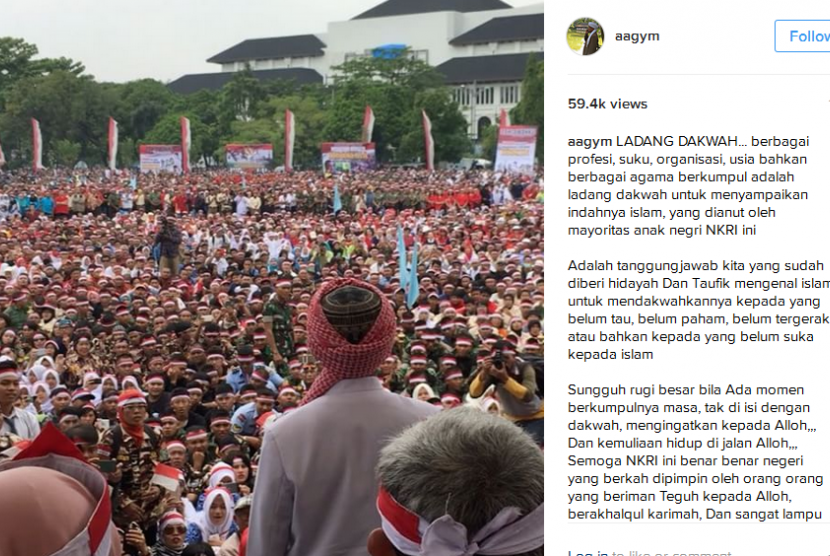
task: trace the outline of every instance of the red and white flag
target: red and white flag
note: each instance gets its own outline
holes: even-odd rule
[[[44,168],[42,162],[42,136],[39,122],[32,117],[31,122],[32,128],[33,158],[32,162],[34,171],[42,170]]]
[[[2,145],[0,145],[0,168],[2,168],[6,163],[6,161],[4,153],[2,147]]]
[[[190,172],[190,161],[189,157],[191,144],[191,132],[189,119],[185,117],[180,117],[181,133],[182,155],[182,170],[185,174]]]
[[[286,171],[293,171],[294,144],[295,140],[295,119],[294,114],[290,110],[286,109],[285,114],[285,162],[284,166]]]
[[[110,116],[108,127],[108,168],[113,171],[116,169],[116,165],[118,145],[118,123]]]
[[[175,492],[179,488],[181,473],[179,470],[174,467],[159,463],[154,466],[154,474],[151,480],[151,483],[162,487],[169,491]]]
[[[373,111],[371,107],[367,105],[365,109],[362,130],[362,143],[368,143],[372,141],[373,130],[375,121],[375,117]]]
[[[422,119],[425,143],[425,155],[426,169],[430,171],[434,171],[434,143],[432,133],[431,121],[424,110],[422,110]]]
[[[500,112],[499,121],[499,127],[506,127],[511,125],[510,118],[509,114],[506,109],[502,108]]]

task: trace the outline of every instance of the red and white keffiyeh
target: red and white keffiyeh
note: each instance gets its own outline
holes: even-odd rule
[[[446,514],[431,523],[401,505],[381,486],[379,490],[377,505],[385,535],[398,551],[409,556],[499,556],[525,553],[544,545],[544,503],[540,504],[536,509],[525,515],[516,507],[504,508],[470,539],[466,527]]]
[[[372,376],[390,353],[395,340],[396,322],[394,311],[385,296],[376,288],[370,284],[357,279],[343,278],[325,283],[314,295],[310,302],[308,313],[308,343],[311,351],[320,363],[321,372],[301,402],[302,406],[324,394],[333,386],[342,380]],[[381,310],[373,326],[358,344],[352,344],[339,333],[329,322],[322,307],[322,300],[333,291],[346,286],[352,286],[369,290],[381,299]]]

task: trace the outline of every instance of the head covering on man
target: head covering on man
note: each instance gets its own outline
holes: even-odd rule
[[[516,555],[541,556],[544,552],[544,459],[541,452],[529,436],[507,420],[468,407],[440,413],[405,430],[382,449],[377,469],[379,484],[377,506],[382,522],[381,529],[373,531],[369,538],[369,553],[375,555],[389,553],[389,544],[399,553],[409,556],[431,556]]]
[[[371,376],[390,353],[395,339],[396,319],[391,306],[380,291],[369,283],[354,279],[345,278],[331,281],[322,286],[311,300],[308,313],[309,347],[321,364],[321,372],[300,404],[304,405],[326,393],[333,385],[342,380]]]

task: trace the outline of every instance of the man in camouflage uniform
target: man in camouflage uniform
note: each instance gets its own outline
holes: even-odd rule
[[[292,292],[292,283],[290,278],[282,278],[277,281],[275,294],[273,294],[264,307],[262,321],[265,326],[265,331],[268,337],[268,345],[271,350],[274,363],[278,365],[284,361],[294,358],[293,329],[291,309],[288,305]]]
[[[109,481],[113,488],[113,521],[119,527],[126,528],[134,521],[145,531],[150,530],[155,526],[164,509],[164,493],[159,487],[151,484],[155,466],[159,459],[159,439],[144,423],[147,416],[147,404],[143,394],[136,390],[127,390],[120,395],[118,412],[120,423],[105,432],[101,441],[102,449],[117,465],[117,471],[109,475]]]

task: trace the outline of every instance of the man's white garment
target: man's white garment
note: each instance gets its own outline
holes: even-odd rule
[[[381,524],[376,508],[377,485],[375,474],[380,449],[403,429],[439,411],[437,407],[385,391],[376,376],[339,381],[325,395],[277,420],[265,433],[252,510],[247,553],[253,555],[284,556],[366,556],[366,543],[369,533]]]

